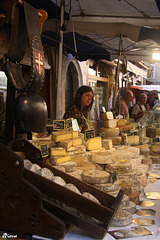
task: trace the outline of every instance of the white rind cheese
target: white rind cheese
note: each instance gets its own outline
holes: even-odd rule
[[[115,215],[114,219],[112,220],[111,225],[113,227],[122,227],[130,225],[132,222],[132,215],[131,213],[127,211],[122,209],[118,209],[116,214]]]

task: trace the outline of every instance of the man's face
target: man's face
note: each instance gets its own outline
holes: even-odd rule
[[[144,95],[141,95],[139,100],[140,104],[144,105],[147,101],[147,97],[144,93]]]

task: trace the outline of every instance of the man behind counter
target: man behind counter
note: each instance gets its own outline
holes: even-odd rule
[[[117,111],[116,115],[121,114],[119,115],[123,115],[123,118],[127,120],[128,123],[129,120],[129,111],[128,106],[130,102],[131,100],[132,102],[133,97],[133,95],[132,91],[128,90],[126,90],[120,99],[117,100],[116,105]]]
[[[83,134],[85,131],[85,130],[93,128],[92,122],[88,119],[88,116],[93,104],[93,90],[89,86],[83,85],[77,90],[75,98],[73,104],[69,107],[67,109],[63,117],[65,119],[72,118],[77,119],[78,124],[81,131]]]
[[[133,107],[131,115],[131,118],[135,119],[135,121],[139,122],[144,115],[145,115],[146,111],[146,110],[145,106],[144,106],[147,101],[147,95],[145,93],[141,93],[139,96],[139,100]]]

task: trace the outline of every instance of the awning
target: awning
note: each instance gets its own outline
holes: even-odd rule
[[[130,86],[131,90],[140,90],[144,92],[147,92],[151,94],[152,93],[160,93],[160,85],[137,85],[133,86]]]
[[[134,73],[135,74],[144,78],[147,78],[147,71],[144,71],[144,70],[140,68],[128,61],[127,62],[127,66],[126,70]]]

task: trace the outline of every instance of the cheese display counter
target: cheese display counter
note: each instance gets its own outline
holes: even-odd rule
[[[141,197],[140,198],[140,202],[148,202],[148,205],[144,206],[136,205],[136,209],[139,210],[146,209],[150,210],[151,209],[156,214],[154,215],[146,216],[142,216],[135,214],[132,215],[132,220],[136,219],[137,218],[141,218],[145,220],[146,218],[154,221],[156,222],[152,225],[148,226],[138,225],[134,223],[132,223],[129,225],[125,227],[117,228],[119,227],[110,227],[108,231],[114,231],[118,230],[121,231],[122,229],[126,229],[126,232],[138,226],[139,227],[144,227],[152,233],[151,235],[143,236],[142,235],[130,238],[123,238],[119,233],[119,239],[117,234],[117,238],[108,233],[107,234],[103,239],[104,240],[124,239],[129,240],[154,240],[159,240],[160,238],[160,207],[159,209],[160,203],[160,198],[158,199],[148,199],[143,196]],[[85,234],[86,233],[82,231],[77,228],[72,228],[66,235],[64,239],[65,240],[91,240],[95,239],[90,236]],[[151,183],[148,178],[146,187],[144,189],[144,193],[152,192],[159,193],[159,197],[160,195],[160,179],[157,179],[155,183]],[[156,173],[160,174],[160,165],[158,164],[153,164],[153,168],[151,169],[153,170],[148,173]],[[154,166],[158,166],[158,171],[157,168],[157,167]],[[149,206],[152,205],[154,206]]]

